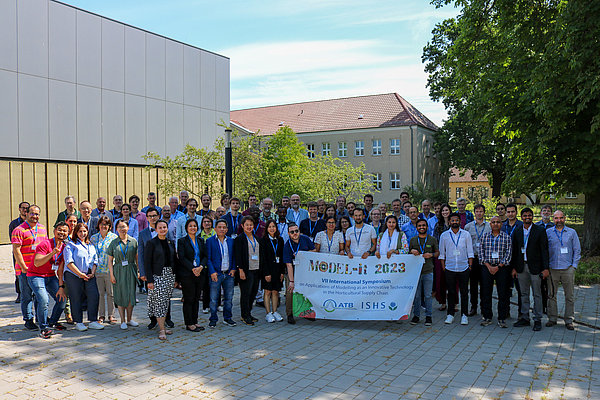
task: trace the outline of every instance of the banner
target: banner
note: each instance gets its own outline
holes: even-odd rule
[[[296,255],[294,281],[293,310],[295,316],[311,318],[346,320],[393,320],[408,319],[412,306],[424,260],[421,256],[407,255],[394,255],[389,259],[384,256],[379,259],[373,256],[366,259],[356,257],[352,259],[346,256],[302,251]]]

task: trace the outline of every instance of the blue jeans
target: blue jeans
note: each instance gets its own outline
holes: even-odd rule
[[[36,314],[39,325],[41,330],[48,328],[48,325],[54,325],[59,319],[65,307],[65,301],[61,301],[57,298],[56,294],[59,288],[59,282],[57,276],[46,277],[30,276],[27,279],[37,301]],[[50,319],[48,321],[48,309],[50,296],[55,302]]]
[[[415,296],[413,303],[413,315],[416,317],[420,317],[421,301],[421,293],[423,292],[425,303],[426,312],[425,313],[426,317],[432,317],[432,297],[433,277],[433,273],[429,273],[427,274],[423,274],[420,276]]]
[[[83,294],[85,290],[87,298],[87,312],[89,322],[93,322],[98,320],[99,294],[95,277],[86,281],[70,272],[65,272],[64,279],[68,290],[72,317],[75,323],[83,323],[83,313],[82,308]]]
[[[34,316],[34,305],[37,310],[37,299],[33,299],[33,292],[29,284],[27,277],[25,273],[21,273],[18,277],[19,281],[19,287],[21,295],[21,310],[24,321],[33,320]]]
[[[224,320],[228,320],[232,318],[232,303],[234,288],[234,278],[228,274],[221,273],[217,275],[217,282],[214,282],[209,275],[210,285],[210,310],[211,314],[209,320],[212,321],[218,321],[217,309],[220,293],[220,288],[223,287],[223,316]]]

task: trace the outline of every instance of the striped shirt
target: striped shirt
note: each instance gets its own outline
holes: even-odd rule
[[[25,265],[29,268],[33,267],[36,246],[47,240],[47,229],[39,222],[33,229],[26,220],[12,231],[11,243],[21,245],[20,249]],[[15,260],[15,274],[20,275],[22,271],[20,266]]]
[[[501,231],[498,236],[495,236],[490,232],[483,235],[480,242],[479,255],[480,264],[488,263],[494,265],[502,264],[507,265],[510,263],[512,255],[512,244],[511,237],[505,232]]]

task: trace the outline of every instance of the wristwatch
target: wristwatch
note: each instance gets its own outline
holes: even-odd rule
[[[63,288],[64,290],[65,286],[63,283],[63,285],[59,285],[59,288]]]

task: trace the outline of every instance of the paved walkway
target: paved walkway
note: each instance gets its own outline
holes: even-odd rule
[[[31,398],[166,399],[187,397],[209,399],[551,399],[599,399],[600,395],[598,335],[600,330],[577,324],[575,331],[567,331],[563,324],[534,333],[528,328],[480,327],[478,317],[472,317],[469,326],[443,324],[444,313],[435,310],[433,327],[387,322],[299,321],[294,327],[285,323],[266,324],[263,309],[259,308],[254,314],[262,320],[254,328],[240,324],[233,328],[219,324],[216,329],[194,334],[183,329],[180,299],[173,300],[173,314],[176,328],[165,344],[143,326],[122,332],[116,324],[99,331],[78,332],[70,329],[47,340],[39,339],[35,333],[23,330],[18,305],[14,304],[14,278],[10,269],[9,249],[3,245],[0,249],[0,399]],[[600,289],[596,286],[576,288],[576,319],[592,325],[598,325]],[[134,310],[135,320],[145,323],[145,295]],[[240,316],[237,300],[234,304],[234,318]],[[200,322],[207,325],[208,319],[202,313]]]

